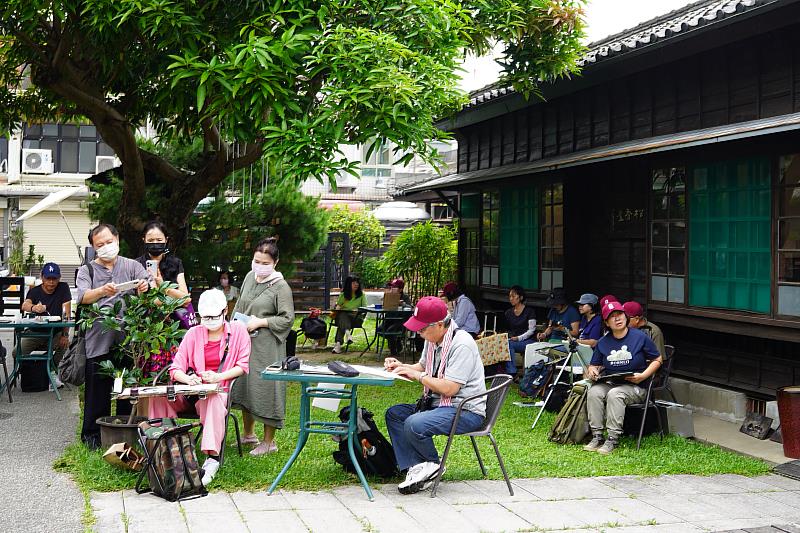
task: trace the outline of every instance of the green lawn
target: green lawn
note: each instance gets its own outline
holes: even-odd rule
[[[580,477],[618,475],[700,474],[733,473],[748,475],[764,474],[770,470],[767,463],[675,436],[669,436],[661,443],[657,435],[644,439],[641,451],[636,452],[634,439],[625,438],[616,452],[608,457],[583,451],[580,446],[561,446],[549,442],[546,436],[555,415],[546,412],[535,430],[529,429],[538,409],[516,407],[512,403],[520,397],[513,391],[508,398],[494,432],[511,477]],[[225,464],[211,485],[211,489],[228,491],[247,490],[262,490],[268,487],[290,455],[296,442],[298,419],[299,385],[290,383],[287,395],[287,411],[286,428],[277,434],[278,453],[253,459],[247,453],[241,458],[237,455],[232,427],[228,438]],[[338,445],[325,436],[312,435],[298,460],[282,481],[282,488],[309,490],[357,483],[355,476],[346,473],[330,456]],[[100,452],[89,452],[80,442],[69,446],[55,464],[56,469],[70,473],[83,489],[99,491],[112,491],[133,488],[135,475],[119,470],[103,461]],[[359,394],[361,405],[374,412],[377,423],[386,435],[383,414],[394,403],[413,402],[419,394],[419,384],[399,382],[392,387],[363,387]],[[458,438],[448,461],[446,480],[480,479],[481,473],[467,438]],[[488,439],[479,439],[491,479],[501,479],[501,474]],[[321,360],[334,358],[329,352],[300,351],[301,358]],[[313,409],[317,420],[335,419],[334,413]],[[362,361],[376,361],[375,355],[366,354]],[[443,436],[436,442],[441,450],[445,444]],[[352,353],[344,359],[355,359],[359,352]]]

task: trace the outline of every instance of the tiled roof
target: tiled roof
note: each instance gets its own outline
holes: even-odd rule
[[[765,5],[774,3],[779,0],[701,0],[640,24],[635,27],[607,37],[588,46],[588,50],[578,63],[584,69],[610,58],[618,56],[705,27],[712,25],[730,17]],[[465,108],[469,108],[515,92],[513,88],[498,83],[494,83],[470,93],[470,100]]]

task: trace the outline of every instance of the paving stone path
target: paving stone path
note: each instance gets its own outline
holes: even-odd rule
[[[62,401],[58,401],[53,392],[22,393],[19,388],[12,390],[14,402],[8,404],[5,391],[0,399],[0,528],[3,533],[70,532],[82,531],[81,516],[84,506],[84,498],[75,484],[65,475],[53,471],[52,464],[61,454],[66,446],[75,440],[75,430],[78,419],[78,404],[76,390],[61,389]]]
[[[407,496],[399,495],[395,485],[381,485],[375,492],[375,502],[369,502],[360,486],[349,486],[328,491],[308,492],[281,491],[271,496],[263,492],[213,493],[206,497],[179,503],[169,503],[150,494],[138,495],[132,491],[117,493],[94,493],[91,500],[97,519],[95,530],[99,532],[137,532],[168,531],[197,533],[316,532],[395,532],[426,531],[464,533],[498,531],[539,531],[632,533],[645,532],[675,533],[731,530],[800,532],[800,482],[774,475],[750,478],[736,475],[695,476],[687,475],[670,475],[657,477],[625,477],[518,479],[513,482],[516,495],[510,497],[503,481],[494,480],[444,483],[433,500],[428,492]]]

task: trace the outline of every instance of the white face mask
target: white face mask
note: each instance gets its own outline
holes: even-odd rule
[[[201,319],[201,324],[210,331],[215,331],[220,329],[223,325],[224,320],[222,316],[214,319]]]
[[[96,255],[101,259],[107,261],[113,260],[118,256],[119,252],[119,244],[115,241],[107,244],[96,250]]]

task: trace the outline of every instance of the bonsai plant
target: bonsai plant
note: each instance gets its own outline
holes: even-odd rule
[[[166,282],[141,294],[132,294],[124,296],[125,309],[122,310],[122,301],[118,301],[112,306],[101,307],[97,303],[82,308],[78,326],[84,331],[92,327],[95,322],[99,321],[104,329],[125,335],[115,359],[101,362],[101,371],[105,374],[122,381],[124,386],[146,385],[152,383],[155,374],[167,365],[185,332],[180,327],[180,322],[171,318],[172,314],[186,303],[187,298],[174,298],[166,294],[168,289],[177,288],[176,284]],[[133,423],[133,411],[127,423]],[[146,406],[139,404],[139,409]]]

